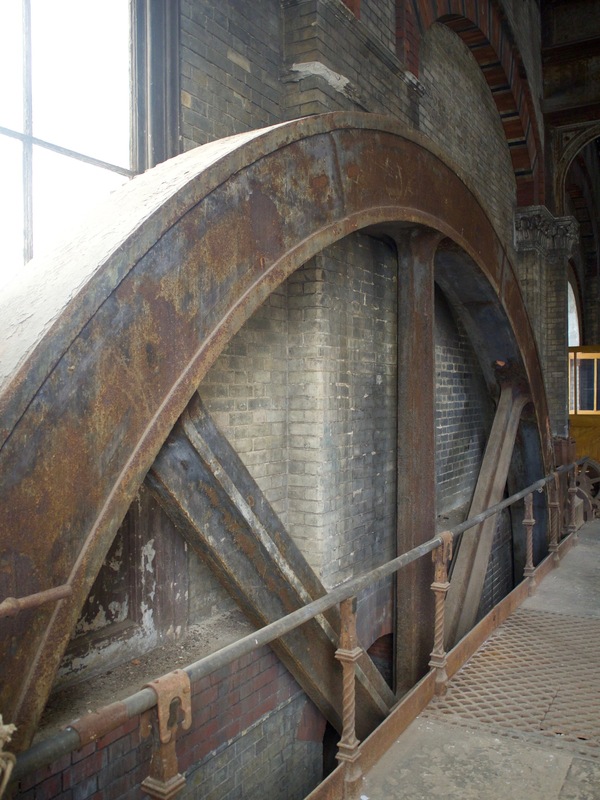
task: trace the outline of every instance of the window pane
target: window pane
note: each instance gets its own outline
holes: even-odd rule
[[[129,166],[130,94],[129,75],[130,53],[129,0],[103,0],[99,2],[76,0],[32,0],[33,131],[35,136],[70,149],[125,167]]]
[[[92,166],[78,160],[60,155],[41,147],[34,147],[33,162],[33,227],[34,255],[37,256],[60,240],[68,236],[70,231],[102,200],[127,180],[124,176]]]
[[[569,413],[575,413],[575,360],[573,355],[569,355]]]
[[[23,131],[22,70],[23,53],[22,48],[22,5],[21,0],[0,0],[0,125],[9,128],[19,131]]]
[[[580,346],[579,323],[577,305],[572,285],[568,282],[567,286],[568,290],[568,347]]]
[[[0,135],[0,174],[2,178],[0,182],[0,287],[4,286],[7,282],[23,268],[23,206],[22,183],[22,145],[19,141]]]
[[[595,363],[594,359],[586,359],[582,358],[578,360],[578,376],[579,398],[579,410],[586,411],[594,411],[594,367]]]

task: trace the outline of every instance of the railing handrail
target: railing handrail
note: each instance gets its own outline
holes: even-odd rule
[[[189,677],[191,682],[195,682],[237,659],[271,642],[358,593],[372,584],[396,572],[442,545],[443,537],[441,533],[409,551],[362,575],[346,581],[312,602],[248,635],[182,668]],[[77,728],[94,730],[88,741],[98,738],[123,722],[123,714],[130,719],[149,710],[157,704],[157,695],[152,688],[144,688],[122,700],[104,707],[77,720]],[[75,727],[68,726],[47,739],[33,745],[27,750],[17,755],[17,762],[12,775],[12,781],[18,780],[33,771],[87,744]],[[474,517],[448,529],[453,538],[535,491],[540,491],[559,474],[567,473],[589,460],[587,456],[567,465],[562,465],[551,473]],[[87,720],[93,721],[88,729]],[[114,712],[118,706],[119,713]]]
[[[585,456],[576,461],[569,464],[560,466],[549,475],[537,481],[493,506],[490,507],[480,514],[473,517],[460,524],[452,527],[448,530],[455,536],[469,529],[528,495],[536,491],[540,491],[558,474],[568,473],[576,466],[580,466],[589,460],[589,456]]]

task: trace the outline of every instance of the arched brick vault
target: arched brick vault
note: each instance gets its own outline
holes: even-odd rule
[[[506,358],[505,343],[526,374],[537,414],[537,447],[546,466],[551,462],[550,438],[542,376],[528,320],[513,269],[480,203],[449,164],[422,139],[375,115],[336,113],[303,119],[206,145],[153,169],[121,189],[91,227],[35,269],[0,314],[0,340],[6,343],[0,375],[0,483],[2,579],[10,594],[21,596],[68,582],[74,591],[71,598],[3,622],[1,706],[5,719],[19,724],[21,746],[31,738],[51,687],[59,660],[117,529],[163,442],[206,372],[232,336],[277,286],[319,250],[350,233],[373,225],[423,225],[439,231],[466,256],[446,259],[467,275],[469,261],[479,277],[466,281],[475,324],[481,319],[478,343],[487,359]],[[491,323],[485,328],[483,303],[477,303],[477,285],[486,287]],[[498,336],[499,319],[505,320],[505,335]]]
[[[400,55],[414,72],[418,75],[418,38],[435,22],[444,24],[457,34],[473,54],[485,77],[497,107],[508,144],[516,180],[518,206],[544,204],[544,170],[541,141],[529,86],[522,60],[499,8],[493,0],[413,0],[412,6],[401,2],[397,16],[397,31]]]
[[[555,145],[555,162],[553,188],[555,202],[558,216],[566,214],[565,201],[566,181],[570,166],[578,154],[589,144],[600,136],[600,121],[585,126],[575,131],[566,131],[558,136],[558,140]]]

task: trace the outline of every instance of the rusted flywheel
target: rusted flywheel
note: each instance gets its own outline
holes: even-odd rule
[[[340,112],[300,120],[214,142],[170,160],[128,183],[73,241],[33,267],[0,311],[0,340],[4,345],[0,361],[0,552],[4,553],[9,595],[24,597],[68,584],[70,596],[0,621],[0,705],[6,720],[17,724],[14,746],[19,751],[31,741],[63,653],[83,605],[117,531],[143,479],[206,372],[238,329],[282,281],[315,254],[348,234],[377,225],[426,226],[443,234],[471,258],[476,277],[463,288],[479,329],[489,321],[491,307],[503,310],[527,373],[538,418],[537,435],[548,461],[547,410],[542,374],[517,279],[484,208],[451,164],[426,140],[381,116]],[[483,308],[471,298],[481,282],[490,287],[491,299]],[[506,350],[506,337],[481,335],[481,342]]]

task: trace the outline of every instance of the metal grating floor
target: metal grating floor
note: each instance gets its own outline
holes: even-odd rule
[[[450,681],[446,696],[433,700],[423,716],[473,726],[484,726],[487,731],[518,738],[537,739],[600,760],[600,620],[520,608],[504,623]]]

